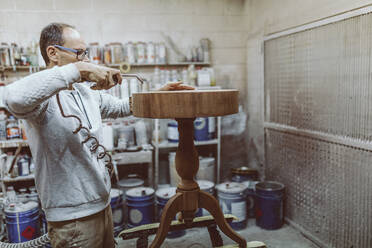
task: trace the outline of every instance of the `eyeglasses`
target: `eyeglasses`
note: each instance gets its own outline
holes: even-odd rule
[[[78,60],[82,60],[86,57],[88,56],[88,50],[78,49],[67,48],[59,45],[55,45],[53,46],[59,49],[72,52],[76,54],[76,59]]]

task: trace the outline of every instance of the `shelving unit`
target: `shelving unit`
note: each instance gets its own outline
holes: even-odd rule
[[[216,154],[216,179],[215,183],[219,183],[220,175],[220,160],[221,138],[221,117],[217,117],[217,126],[216,130],[217,134],[217,138],[215,139],[204,141],[194,141],[195,147],[212,145],[216,146],[217,151]],[[154,182],[156,188],[158,186],[159,178],[159,164],[160,150],[171,149],[175,149],[178,147],[178,143],[171,142],[165,141],[163,141],[159,143],[157,142],[151,142],[154,147],[155,154],[154,155],[155,164],[154,171]],[[154,129],[155,141],[159,141],[159,130],[160,120],[155,118],[154,123]]]

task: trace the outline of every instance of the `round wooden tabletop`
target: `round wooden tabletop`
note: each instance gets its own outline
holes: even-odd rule
[[[137,117],[148,118],[192,118],[199,117],[220,116],[233,114],[238,112],[238,90],[185,90],[183,91],[157,91],[142,93],[134,93],[132,98],[133,110],[133,115]]]

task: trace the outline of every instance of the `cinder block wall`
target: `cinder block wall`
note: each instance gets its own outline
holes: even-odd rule
[[[22,45],[26,45],[32,40],[38,40],[42,28],[50,22],[64,22],[75,26],[81,32],[87,43],[97,41],[102,45],[109,42],[146,41],[164,41],[161,33],[169,35],[181,50],[185,50],[191,45],[198,45],[200,39],[206,37],[211,40],[212,48],[211,54],[213,67],[215,68],[217,84],[229,88],[236,88],[240,90],[241,103],[245,105],[246,93],[246,44],[248,24],[245,17],[248,12],[244,10],[247,1],[241,0],[104,0],[66,0],[62,1],[52,0],[0,0],[0,42],[16,42]],[[227,178],[230,166],[241,166],[247,164],[247,160],[245,138],[247,134],[245,130],[243,132],[224,136],[222,146],[222,176]],[[241,124],[245,126],[246,119],[242,118]],[[223,129],[234,129],[234,127],[224,126]]]

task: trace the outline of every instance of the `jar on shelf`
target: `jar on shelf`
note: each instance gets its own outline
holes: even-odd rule
[[[7,139],[16,139],[20,138],[20,131],[19,127],[18,122],[15,118],[14,116],[9,116],[6,128],[7,128]]]

